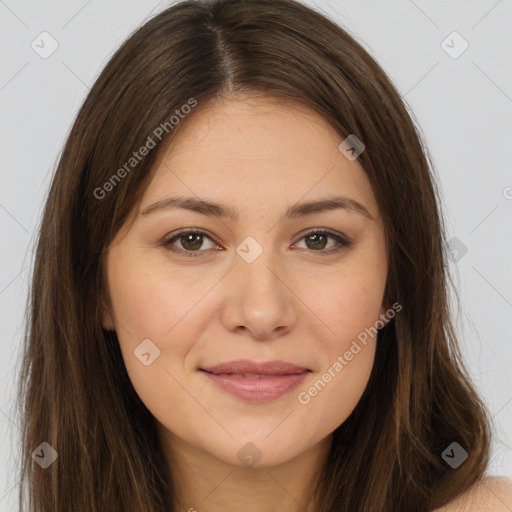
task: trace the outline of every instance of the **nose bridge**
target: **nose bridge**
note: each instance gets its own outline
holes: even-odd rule
[[[226,321],[232,329],[244,327],[251,331],[254,336],[260,338],[268,337],[274,330],[288,326],[294,317],[293,312],[294,308],[292,295],[282,281],[283,265],[279,264],[279,256],[271,246],[265,247],[252,237],[247,237],[236,248],[237,253],[234,263],[230,286],[234,286],[233,293],[229,293]]]
[[[250,294],[253,300],[257,300],[264,303],[274,299],[275,293],[281,291],[276,289],[280,284],[277,276],[279,272],[278,256],[275,252],[268,240],[264,247],[253,236],[248,236],[237,246],[236,251],[238,256],[235,266],[236,281],[243,290],[244,294]]]

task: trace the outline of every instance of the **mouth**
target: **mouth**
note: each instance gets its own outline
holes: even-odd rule
[[[311,373],[311,369],[282,361],[273,361],[261,363],[245,360],[239,360],[199,369],[216,387],[229,394],[243,400],[251,402],[268,402],[276,399],[293,390]]]

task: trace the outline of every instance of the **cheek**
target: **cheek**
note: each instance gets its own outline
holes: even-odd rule
[[[188,351],[195,333],[191,332],[189,338],[181,338],[177,343],[176,338],[187,316],[204,292],[204,288],[190,283],[186,289],[188,293],[183,293],[184,286],[179,277],[170,277],[168,272],[157,266],[148,267],[142,260],[116,258],[115,253],[109,261],[109,283],[113,313],[117,325],[116,329],[120,347],[127,372],[138,394],[149,408],[169,401],[169,394],[158,396],[165,387],[178,401],[181,395],[178,384],[170,376],[176,374],[176,364],[184,359]]]
[[[164,421],[169,418],[175,408],[183,412],[193,410],[193,406],[179,382],[183,382],[181,364],[191,347],[191,342],[186,341],[195,339],[195,333],[188,330],[190,337],[177,337],[186,321],[186,316],[204,293],[204,288],[193,284],[186,287],[187,293],[183,293],[184,286],[178,277],[171,278],[165,270],[157,266],[147,267],[141,262],[130,260],[118,260],[114,257],[110,259],[109,276],[109,283],[118,339],[125,366],[131,382],[136,392],[146,406],[157,419]],[[145,353],[149,353],[149,365],[143,362]],[[151,345],[145,340],[151,340]]]
[[[305,301],[317,315],[324,325],[323,345],[327,352],[348,350],[352,340],[367,329],[374,326],[379,317],[381,311],[386,279],[385,269],[375,267],[373,272],[352,267],[349,272],[330,275],[328,279],[323,279],[321,288],[316,287],[314,293],[309,290]]]
[[[298,389],[296,395],[297,406],[302,412],[302,428],[306,431],[317,432],[319,438],[333,431],[347,419],[356,407],[362,396],[369,380],[374,363],[376,343],[376,337],[373,329],[380,304],[368,302],[364,311],[359,307],[354,307],[353,301],[337,303],[347,308],[338,310],[338,315],[333,314],[330,324],[335,334],[324,338],[318,348],[322,353],[322,365],[305,385]],[[318,425],[319,417],[321,425]]]
[[[314,428],[314,417],[322,418],[326,431],[334,429],[346,420],[359,401],[368,382],[374,364],[376,333],[376,323],[379,319],[386,278],[385,268],[374,267],[374,272],[352,267],[350,274],[333,276],[329,281],[331,285],[324,287],[322,293],[315,296],[310,293],[308,303],[322,321],[322,327],[317,328],[323,332],[321,338],[322,365],[312,379],[297,392],[297,402],[310,413],[304,416],[305,427]]]
[[[158,266],[149,268],[142,263],[133,262],[133,265],[126,264],[112,265],[110,275],[110,289],[114,314],[117,322],[129,332],[131,340],[139,342],[146,338],[153,338],[162,342],[172,338],[173,331],[201,299],[205,292],[205,284],[194,280],[180,278],[179,274],[174,271],[172,276],[167,269]]]
[[[309,382],[307,387],[300,389],[297,395],[297,406],[301,420],[301,429],[306,432],[315,432],[319,439],[328,434],[344,423],[356,407],[362,396],[367,385],[373,366],[375,351],[375,343],[369,343],[365,346],[359,343],[357,348],[352,344],[352,349],[344,352],[334,350],[329,359],[330,363]],[[350,361],[346,356],[346,352],[352,354]]]

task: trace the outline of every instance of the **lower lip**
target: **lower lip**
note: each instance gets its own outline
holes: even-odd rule
[[[254,379],[250,379],[232,375],[218,375],[201,370],[213,383],[221,389],[237,397],[248,401],[259,402],[264,402],[274,400],[296,388],[307,376],[310,372],[278,376],[270,376]]]

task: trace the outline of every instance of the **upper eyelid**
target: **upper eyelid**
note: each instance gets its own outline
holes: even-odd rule
[[[212,242],[218,243],[215,237],[208,232],[199,228],[186,228],[182,230],[178,230],[178,232],[174,232],[174,234],[166,235],[163,239],[164,242],[167,242],[182,235],[189,233],[196,233],[201,234],[210,238]]]

